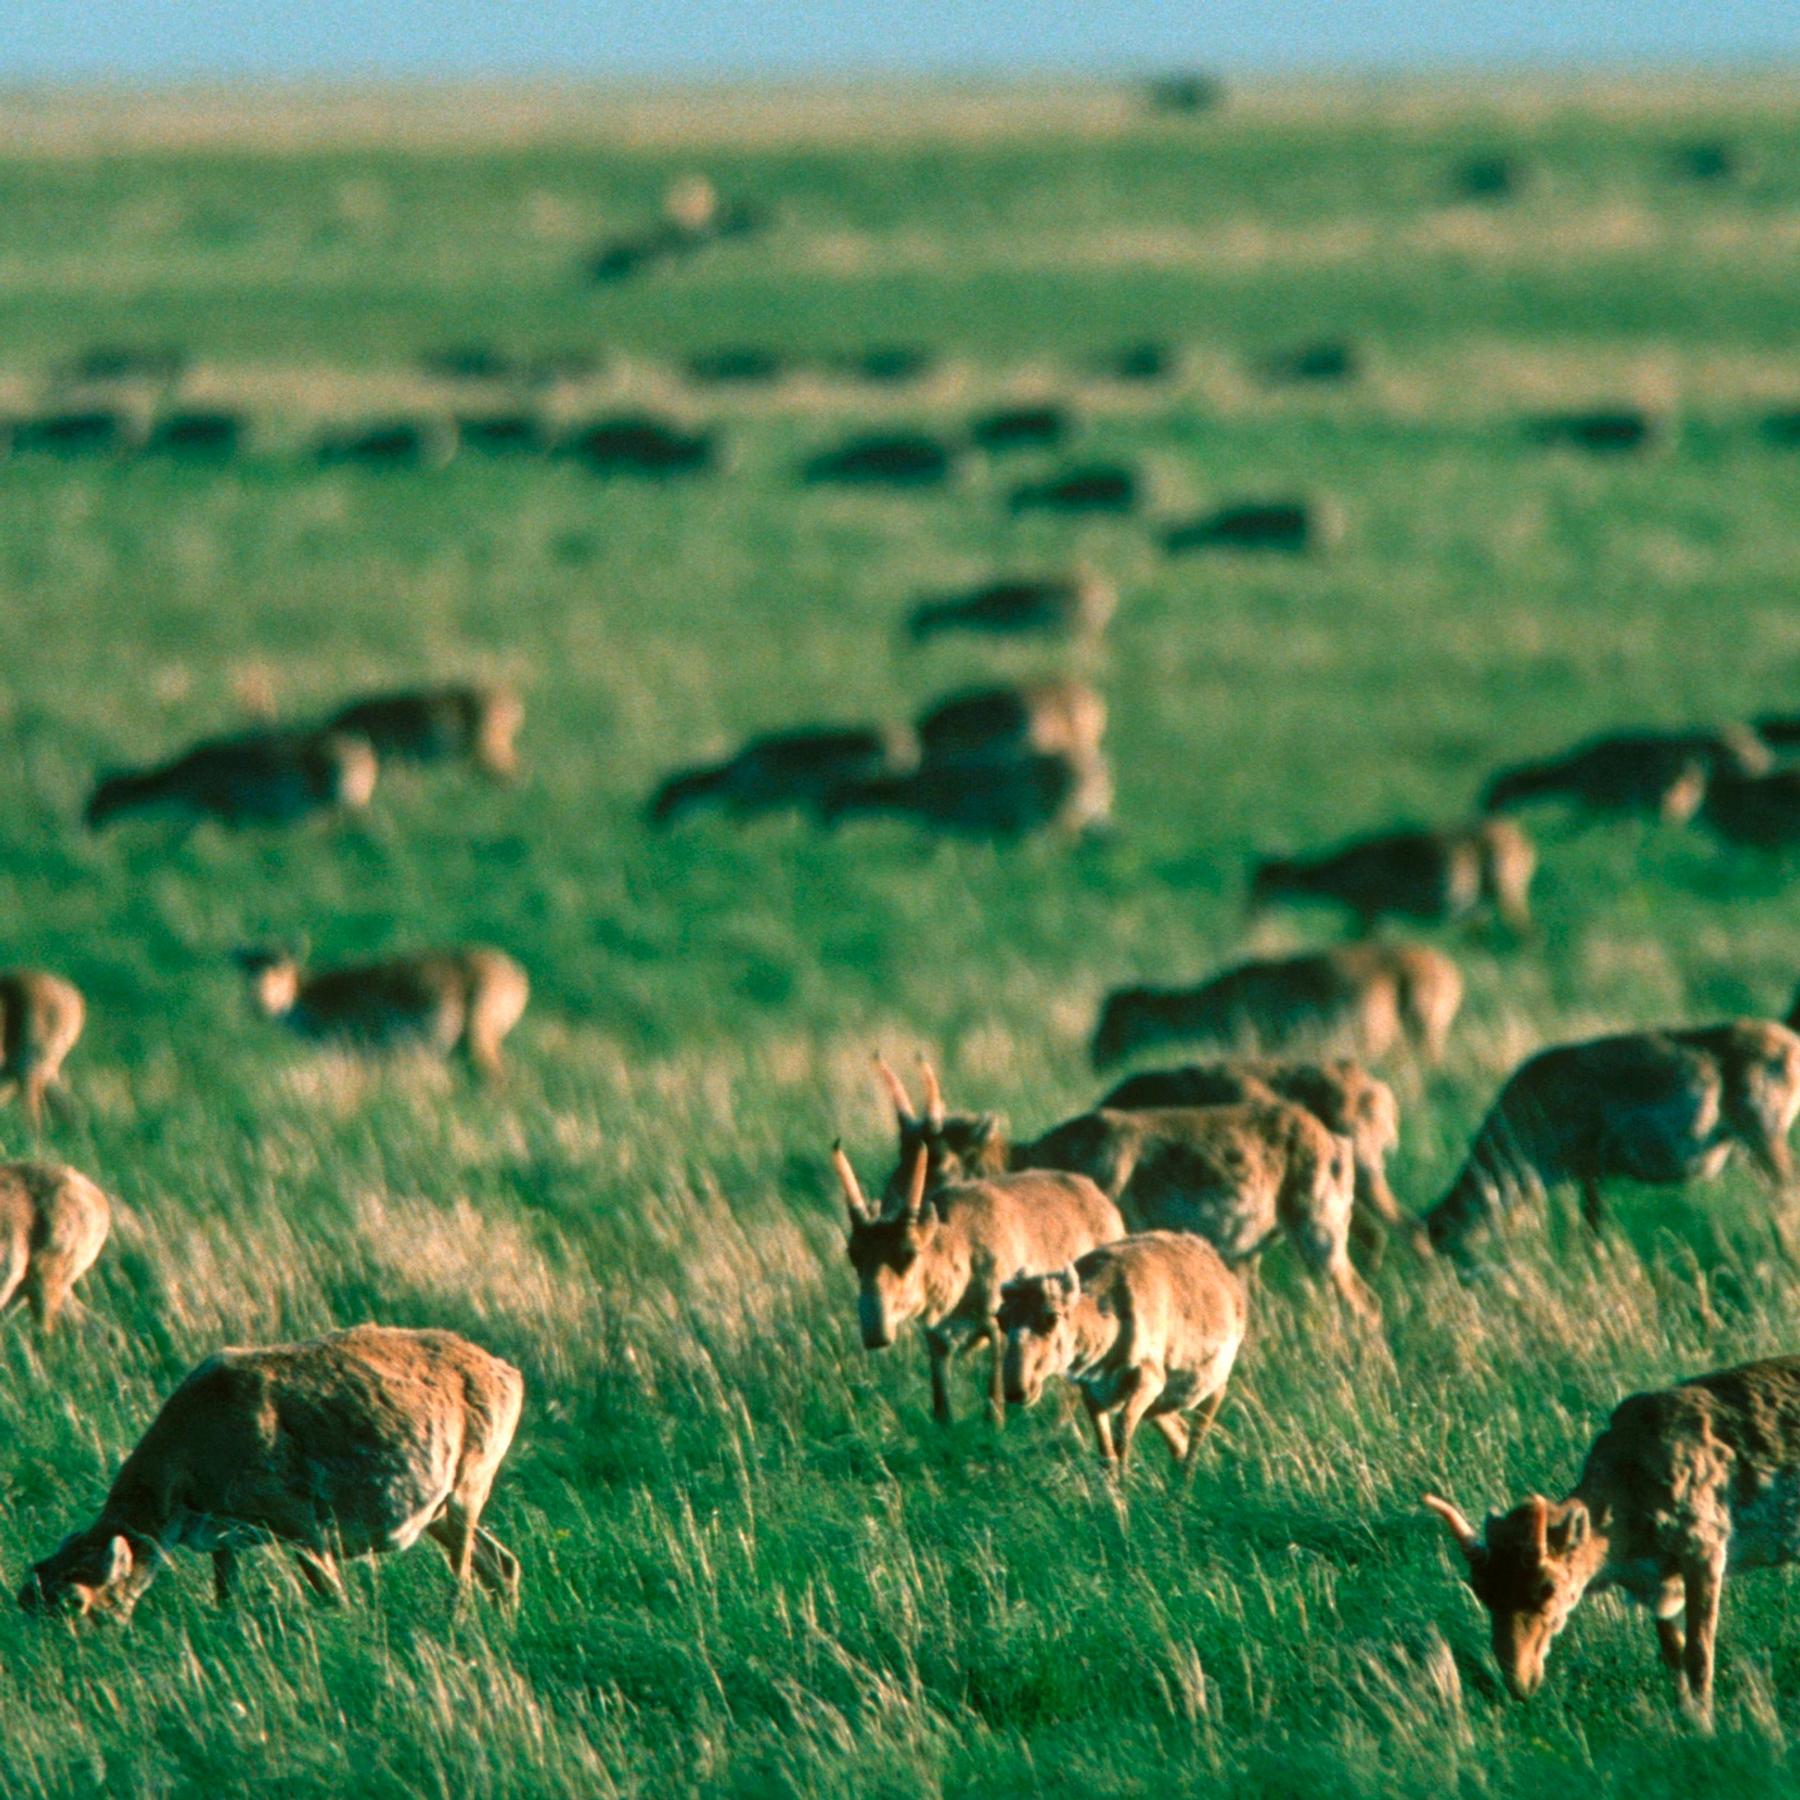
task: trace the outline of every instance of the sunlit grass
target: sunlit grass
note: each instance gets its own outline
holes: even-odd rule
[[[1460,817],[1490,766],[1617,722],[1687,722],[1800,704],[1790,453],[1764,445],[1760,413],[1800,394],[1790,359],[1800,137],[1785,93],[1731,84],[1567,94],[1266,96],[1176,130],[1115,93],[749,108],[735,121],[651,97],[595,120],[567,98],[437,125],[405,106],[39,110],[0,179],[0,392],[15,411],[90,342],[189,343],[195,394],[252,408],[254,449],[223,469],[14,459],[0,468],[0,890],[6,958],[65,970],[93,1009],[69,1072],[81,1110],[50,1144],[120,1196],[123,1222],[84,1290],[94,1316],[48,1344],[0,1326],[0,1576],[8,1586],[94,1509],[163,1394],[207,1351],[371,1319],[462,1329],[525,1371],[528,1405],[487,1518],[526,1570],[518,1616],[456,1600],[433,1547],[353,1572],[351,1608],[320,1611],[277,1554],[254,1559],[236,1612],[216,1615],[202,1562],[164,1577],[126,1632],[73,1633],[0,1613],[0,1791],[13,1796],[444,1795],[1270,1792],[1655,1794],[1783,1781],[1800,1712],[1800,1629],[1779,1576],[1731,1585],[1715,1741],[1692,1739],[1667,1703],[1647,1623],[1602,1600],[1582,1608],[1529,1711],[1502,1698],[1474,1608],[1417,1494],[1441,1486],[1469,1510],[1568,1485],[1612,1404],[1639,1386],[1795,1344],[1800,1239],[1752,1178],[1620,1198],[1618,1235],[1595,1247],[1560,1207],[1522,1224],[1500,1274],[1469,1289],[1395,1250],[1378,1274],[1385,1331],[1361,1333],[1273,1250],[1220,1426],[1185,1494],[1154,1443],[1120,1495],[1057,1396],[995,1434],[959,1371],[960,1422],[932,1427],[921,1346],[862,1352],[825,1148],[839,1133],[871,1183],[892,1151],[869,1052],[936,1058],[952,1098],[1038,1130],[1095,1096],[1084,1047],[1102,993],[1330,936],[1327,914],[1244,923],[1244,862],[1396,820]],[[1543,1041],[1621,1025],[1784,1009],[1796,976],[1789,869],[1666,827],[1546,818],[1534,943],[1447,932],[1470,997],[1444,1070],[1399,1065],[1402,1199],[1430,1203],[1505,1071]],[[783,723],[909,717],[947,688],[1078,664],[1108,696],[1121,829],[1092,846],[937,844],[893,824],[823,834],[794,818],[646,832],[640,803],[667,769]],[[271,836],[74,825],[93,774],[259,714],[301,720],[353,688],[467,674],[515,680],[529,707],[518,787],[392,772],[365,821]],[[450,403],[417,354],[482,338],[612,354],[562,412],[644,403],[724,425],[730,472],[694,487],[601,485],[570,466],[464,459],[434,476],[317,469],[303,453],[318,419]],[[428,1064],[313,1057],[249,1012],[229,951],[306,932],[322,961],[476,939],[518,955],[535,993],[497,1092]],[[800,461],[864,416],[957,429],[976,407],[1016,393],[1070,395],[1084,424],[1066,460],[1136,460],[1153,495],[1147,517],[1090,524],[1007,516],[1005,493],[1058,458],[976,462],[941,495],[821,494],[797,485]],[[1122,606],[1100,650],[903,642],[911,601],[989,572],[1084,562],[1116,580]],[[579,283],[580,251],[729,143],[731,184],[779,206],[775,235],[615,293]],[[1218,501],[1295,490],[1335,501],[1347,534],[1316,563],[1162,558],[1154,527]],[[758,392],[687,390],[675,371],[689,352],[763,340],[796,354],[919,340],[946,359],[920,388],[869,392],[812,370]],[[1523,414],[1620,397],[1670,410],[1672,441],[1646,458],[1595,462],[1529,445]],[[1476,218],[1442,203],[1457,158],[1517,138],[1546,177],[1519,207]],[[1367,375],[1339,392],[1266,388],[1255,371],[1269,349],[1347,331],[1367,344]],[[1716,196],[1668,180],[1669,143],[1741,134],[1756,172]],[[1091,374],[1097,351],[1150,335],[1191,352],[1173,385],[1133,392]]]

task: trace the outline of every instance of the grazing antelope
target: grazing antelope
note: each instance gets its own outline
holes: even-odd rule
[[[1414,944],[1366,940],[1316,952],[1234,965],[1196,987],[1181,989],[1132,988],[1114,991],[1105,999],[1090,1049],[1095,1068],[1109,1067],[1141,1049],[1172,1041],[1195,1040],[1231,1050],[1278,1055],[1339,1041],[1365,1059],[1380,1059],[1404,1036],[1429,1063],[1439,1061],[1463,996],[1463,979],[1454,962],[1438,950]]]
[[[383,693],[348,703],[327,721],[325,729],[360,736],[383,758],[422,763],[466,760],[491,778],[510,779],[517,774],[518,761],[515,740],[523,721],[523,706],[514,691],[502,686],[449,685],[441,687]]]
[[[1004,579],[983,585],[968,593],[919,604],[909,616],[908,629],[914,641],[923,642],[947,632],[963,631],[1002,635],[1044,632],[1064,635],[1095,634],[1103,630],[1118,605],[1115,588],[1091,575]]]
[[[1619,1405],[1590,1450],[1575,1489],[1559,1503],[1534,1495],[1504,1515],[1491,1515],[1480,1535],[1454,1504],[1428,1493],[1422,1503],[1441,1519],[1468,1564],[1468,1583],[1491,1615],[1493,1651],[1510,1692],[1526,1700],[1541,1686],[1549,1647],[1585,1593],[1614,1587],[1653,1613],[1662,1660],[1675,1676],[1678,1696],[1705,1722],[1710,1720],[1717,1628],[1726,1573],[1800,1561],[1800,1357],[1780,1356],[1697,1377],[1669,1388],[1636,1394]]]
[[[1146,1420],[1157,1429],[1189,1477],[1197,1450],[1215,1416],[1246,1330],[1248,1307],[1244,1281],[1205,1240],[1179,1231],[1139,1233],[1096,1248],[1062,1271],[1017,1277],[1003,1289],[998,1324],[1005,1335],[1004,1388],[1009,1404],[1034,1405],[1048,1377],[1060,1374],[1080,1388],[1103,1464],[1123,1472],[1137,1425]]]
[[[1286,1234],[1313,1274],[1331,1284],[1360,1319],[1378,1321],[1380,1307],[1349,1261],[1348,1238],[1354,1203],[1354,1153],[1350,1141],[1329,1130],[1311,1113],[1284,1101],[1130,1111],[1101,1110],[1075,1117],[1029,1143],[1008,1145],[991,1115],[948,1115],[932,1065],[922,1063],[926,1105],[916,1112],[897,1073],[879,1057],[876,1066],[895,1104],[901,1152],[889,1196],[922,1158],[931,1195],[970,1176],[993,1178],[996,1172],[1066,1171],[1086,1176],[1117,1205],[1132,1230],[1186,1230],[1208,1240],[1232,1266],[1254,1260],[1277,1235]]]
[[[364,738],[341,732],[258,732],[204,742],[164,765],[110,775],[97,785],[86,807],[86,823],[95,830],[121,814],[161,810],[215,818],[230,826],[290,823],[320,811],[366,807],[379,772],[375,752]]]
[[[927,1201],[925,1153],[916,1154],[895,1203],[879,1209],[868,1204],[852,1167],[839,1144],[832,1154],[848,1210],[848,1253],[859,1280],[858,1314],[863,1344],[871,1351],[891,1346],[899,1327],[914,1316],[921,1320],[929,1360],[934,1416],[941,1424],[952,1419],[947,1374],[950,1358],[985,1341],[992,1348],[989,1406],[996,1419],[1003,1417],[1002,1336],[996,1320],[1004,1285],[1018,1276],[1066,1265],[1097,1245],[1122,1236],[1125,1228],[1118,1210],[1092,1183],[1077,1174],[1035,1173],[940,1185]]]
[[[232,1596],[238,1552],[274,1540],[290,1547],[309,1586],[327,1600],[345,1598],[338,1558],[404,1550],[426,1533],[443,1545],[460,1584],[474,1576],[503,1598],[517,1595],[518,1559],[478,1524],[496,1474],[512,1440],[524,1397],[520,1372],[456,1333],[364,1325],[305,1342],[261,1348],[227,1348],[201,1362],[173,1393],[121,1468],[96,1520],[34,1566],[18,1599],[26,1611],[125,1619],[177,1547],[212,1553],[217,1602]]]
[[[1352,1238],[1367,1251],[1378,1243],[1373,1221],[1406,1237],[1417,1249],[1427,1248],[1419,1222],[1401,1208],[1386,1179],[1385,1162],[1399,1142],[1399,1108],[1392,1087],[1351,1060],[1320,1063],[1246,1059],[1141,1072],[1113,1088],[1099,1103],[1101,1110],[1129,1110],[1228,1105],[1284,1100],[1313,1114],[1327,1129],[1351,1141],[1355,1167],[1355,1209],[1352,1216]]]
[[[1311,857],[1266,860],[1255,868],[1250,889],[1253,912],[1280,901],[1320,900],[1335,903],[1351,911],[1365,935],[1385,916],[1396,915],[1441,922],[1461,921],[1488,905],[1505,925],[1521,935],[1530,929],[1529,888],[1537,866],[1536,850],[1524,833],[1510,821],[1492,818],[1466,827],[1437,830],[1404,830],[1373,835]]]
[[[916,748],[908,734],[879,727],[821,727],[757,736],[724,762],[680,771],[663,781],[646,809],[651,823],[666,825],[698,807],[715,804],[740,817],[786,808],[817,806],[828,793],[848,783],[901,772],[916,762]]]
[[[1634,1032],[1552,1047],[1531,1057],[1510,1076],[1481,1124],[1455,1182],[1424,1220],[1431,1243],[1459,1256],[1479,1229],[1562,1181],[1578,1184],[1585,1218],[1597,1230],[1603,1222],[1602,1182],[1622,1178],[1661,1186],[1714,1177],[1739,1148],[1778,1189],[1793,1184],[1793,1163],[1786,1138],[1800,1109],[1800,1035],[1772,1021],[1745,1019],[1706,1027]]]
[[[1715,730],[1643,731],[1617,733],[1586,740],[1561,755],[1502,769],[1488,781],[1481,798],[1481,811],[1491,813],[1543,799],[1560,799],[1596,811],[1655,813],[1670,823],[1686,822],[1701,805],[1709,780],[1722,774],[1757,774],[1768,770],[1771,760],[1767,747],[1745,727],[1730,726]]]
[[[918,742],[925,762],[935,764],[1005,761],[1033,754],[1061,756],[1076,760],[1097,758],[1107,722],[1106,703],[1088,683],[1072,679],[1056,679],[1019,686],[1003,686],[957,692],[934,704],[917,722]]]
[[[1800,768],[1789,766],[1758,775],[1717,774],[1709,784],[1699,817],[1722,839],[1760,849],[1781,850],[1800,845]]]
[[[40,1126],[47,1098],[63,1096],[61,1065],[80,1037],[85,1021],[85,1001],[74,984],[42,970],[15,968],[0,971],[0,1099],[17,1092],[32,1128]]]
[[[1102,831],[1111,815],[1113,788],[1110,772],[1103,758],[1058,752],[1028,754],[1005,760],[927,762],[911,773],[876,777],[841,785],[827,794],[820,811],[827,825],[859,814],[901,814],[928,826],[978,837],[1007,839],[1042,830],[1081,835]]]
[[[502,1071],[500,1046],[524,1012],[530,991],[526,972],[510,957],[492,948],[470,947],[315,973],[305,972],[299,957],[287,952],[254,950],[239,953],[238,961],[251,982],[254,1003],[265,1016],[282,1021],[308,1040],[349,1043],[377,1049],[414,1043],[445,1057],[460,1049],[478,1074],[497,1079]]]
[[[111,1228],[111,1206],[106,1194],[84,1175],[61,1165],[23,1161],[0,1164],[0,1312],[25,1303],[40,1326],[49,1329],[72,1299],[72,1287],[95,1263]]]

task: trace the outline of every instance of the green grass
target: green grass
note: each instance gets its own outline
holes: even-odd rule
[[[1417,1493],[1438,1484],[1470,1508],[1569,1485],[1606,1411],[1633,1388],[1796,1343],[1797,1245],[1751,1179],[1621,1199],[1622,1231],[1596,1255],[1559,1214],[1512,1245],[1509,1280],[1469,1290],[1390,1257],[1383,1342],[1358,1335],[1272,1252],[1242,1370],[1187,1495],[1151,1451],[1119,1500],[1057,1405],[1008,1424],[932,1428],[919,1346],[863,1354],[823,1149],[841,1130],[869,1179],[890,1151],[867,1053],[934,1053],[954,1097],[1044,1125],[1092,1098],[1082,1047],[1100,994],[1121,980],[1192,978],[1241,950],[1245,859],[1405,818],[1457,817],[1490,766],[1602,727],[1800,706],[1791,455],[1764,446],[1759,415],[1800,395],[1790,346],[1800,238],[1800,113],[1774,88],[1719,83],[1603,92],[1271,95],[1179,125],[1088,93],[949,99],[794,100],[735,131],[730,101],[679,112],[547,99],[542,127],[450,143],[443,111],[411,101],[389,131],[285,133],[283,103],[184,148],[121,102],[71,104],[0,163],[0,385],[16,407],[90,342],[185,342],[201,357],[192,389],[256,408],[255,448],[217,471],[20,458],[0,467],[0,898],[5,958],[63,969],[90,995],[91,1028],[69,1068],[84,1110],[52,1143],[131,1209],[86,1291],[101,1321],[50,1343],[0,1332],[0,1572],[8,1586],[95,1507],[162,1394],[206,1351],[370,1319],[463,1328],[526,1371],[529,1406],[488,1518],[526,1565],[519,1616],[461,1610],[433,1549],[359,1572],[353,1608],[321,1612],[271,1555],[222,1617],[199,1564],[158,1585],[127,1632],[72,1633],[0,1614],[4,1793],[29,1796],[976,1793],[1661,1792],[1785,1779],[1800,1718],[1800,1620],[1782,1576],[1734,1582],[1726,1603],[1717,1739],[1694,1739],[1667,1704],[1648,1624],[1601,1600],[1580,1609],[1529,1709],[1501,1696],[1476,1612]],[[1121,832],[1097,846],[941,844],[898,825],[641,828],[641,798],[667,767],[788,721],[906,715],[954,684],[1059,665],[1055,650],[903,645],[897,622],[919,592],[984,573],[1082,559],[1117,578],[1124,604],[1091,673],[1110,698]],[[1392,1069],[1406,1112],[1396,1186],[1427,1204],[1504,1070],[1534,1045],[1599,1027],[1784,1008],[1796,973],[1789,869],[1669,828],[1542,821],[1541,941],[1515,954],[1457,936],[1471,997],[1446,1070]],[[294,718],[351,689],[504,672],[527,694],[529,775],[516,790],[393,775],[365,822],[280,835],[75,827],[92,773],[233,723],[259,691]],[[569,412],[647,401],[724,427],[733,465],[719,481],[651,489],[466,458],[438,475],[317,470],[296,453],[314,420],[442,400],[410,367],[419,351],[464,340],[605,350],[613,366]],[[535,981],[503,1094],[427,1068],[318,1061],[250,1017],[226,953],[246,939],[309,932],[322,960],[474,938],[506,945]],[[1067,392],[1087,420],[1076,456],[1140,460],[1156,494],[1147,520],[1010,521],[1004,491],[1055,459],[1019,457],[927,498],[805,492],[795,466],[867,416],[951,425],[1000,396]],[[580,256],[694,167],[779,207],[774,235],[616,290],[581,285]],[[690,351],[757,341],[807,355],[897,339],[940,348],[947,369],[919,390],[873,395],[813,378],[752,395],[684,393],[670,371]],[[1335,497],[1349,532],[1316,563],[1160,558],[1153,526],[1215,501],[1294,487]],[[1675,441],[1643,460],[1595,461],[1526,444],[1518,420],[1543,406],[1621,396],[1672,407]],[[1249,371],[1266,350],[1343,330],[1367,346],[1368,376],[1343,392],[1264,391]],[[1095,351],[1150,334],[1191,350],[1176,387],[1132,394],[1081,373]],[[1512,206],[1446,207],[1455,161],[1497,147],[1531,158],[1541,179]],[[1667,147],[1714,134],[1754,149],[1752,179],[1710,191],[1668,177]],[[1255,945],[1318,942],[1332,921],[1295,915]]]

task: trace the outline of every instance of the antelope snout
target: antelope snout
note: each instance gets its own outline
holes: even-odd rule
[[[1503,1672],[1506,1686],[1514,1699],[1523,1702],[1532,1698],[1542,1685],[1544,1677],[1544,1670],[1542,1666],[1529,1670],[1507,1670]]]
[[[893,1344],[895,1337],[894,1327],[885,1309],[874,1296],[864,1295],[859,1300],[859,1324],[864,1348],[871,1351],[887,1348]]]

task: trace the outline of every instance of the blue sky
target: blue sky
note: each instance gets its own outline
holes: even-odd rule
[[[1047,0],[1014,4],[991,0],[567,0],[0,0],[0,82],[109,78],[145,82],[247,77],[462,76],[556,74],[620,78],[811,77],[861,73],[990,74],[1130,70],[1189,63],[1247,72],[1316,69],[1404,70],[1455,67],[1800,62],[1800,0],[1302,0]]]

